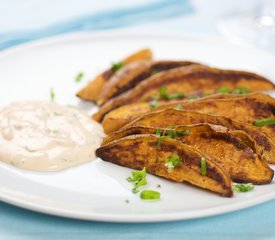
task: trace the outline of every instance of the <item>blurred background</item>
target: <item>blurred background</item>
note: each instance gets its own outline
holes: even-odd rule
[[[275,52],[275,0],[232,0],[228,1],[212,0],[129,0],[50,0],[0,0],[0,49],[4,49],[17,44],[32,40],[70,32],[83,31],[99,31],[111,29],[134,29],[137,31],[145,31],[155,32],[160,30],[165,31],[177,31],[177,32],[219,36],[240,44],[255,46],[270,51]]]

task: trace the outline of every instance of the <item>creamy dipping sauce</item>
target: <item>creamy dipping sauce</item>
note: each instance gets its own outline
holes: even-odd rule
[[[95,151],[100,145],[104,136],[103,130],[100,124],[90,119],[88,115],[74,107],[58,105],[52,102],[32,101],[25,101],[10,104],[10,105],[0,109],[0,161],[2,161],[20,168],[41,171],[55,171],[78,165],[95,159]]]

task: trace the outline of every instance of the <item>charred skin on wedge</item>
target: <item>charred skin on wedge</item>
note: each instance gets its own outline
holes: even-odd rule
[[[159,61],[155,62],[147,61],[137,61],[139,62],[134,62],[125,66],[122,70],[118,72],[118,74],[113,75],[105,85],[105,86],[100,93],[98,97],[97,104],[101,105],[110,99],[117,96],[122,93],[134,87],[145,79],[150,77],[160,72],[172,69],[179,67],[192,65],[194,64],[201,65],[198,63],[187,61]]]
[[[105,85],[108,81],[115,73],[115,72],[112,68],[108,68],[110,69],[106,70],[100,74],[93,80],[88,83],[88,85],[81,89],[76,95],[83,100],[92,101],[96,101],[99,94],[101,92]],[[150,49],[143,49],[129,56],[121,61],[125,66],[130,63],[137,61],[144,60],[152,60],[152,53]]]
[[[142,81],[139,85],[116,97],[111,99],[105,103],[93,117],[96,121],[101,122],[106,114],[112,110],[126,104],[137,102],[144,102],[152,100],[153,96],[158,95],[161,87],[166,87],[168,94],[177,93],[184,93],[186,96],[201,95],[202,91],[211,94],[215,93],[219,87],[226,87],[231,90],[241,87],[247,88],[251,91],[270,90],[274,88],[273,83],[263,77],[257,75],[249,72],[217,69],[198,65],[191,65],[189,66],[179,67],[174,69],[168,70],[152,76]]]
[[[172,108],[168,108],[157,111],[151,112],[142,116],[137,118],[122,128],[123,129],[127,128],[131,126],[147,126],[160,128],[164,128],[168,126],[186,125],[203,123],[207,123],[211,124],[224,126],[230,129],[235,130],[241,130],[247,133],[256,143],[256,153],[260,156],[262,160],[269,162],[267,163],[275,164],[275,146],[273,141],[268,136],[261,132],[258,128],[251,125],[246,124],[235,121],[229,118],[196,112],[193,111],[179,110]]]
[[[161,148],[157,149],[158,136],[148,134],[140,135],[134,135],[119,139],[102,146],[96,150],[96,155],[106,161],[126,167],[137,169],[141,169],[146,166],[147,172],[177,182],[187,182],[198,187],[214,192],[226,197],[231,197],[233,193],[231,187],[231,180],[219,165],[207,158],[207,175],[202,177],[201,168],[201,158],[204,157],[200,152],[193,148],[174,139],[165,139],[162,141]],[[171,172],[167,171],[165,164],[165,159],[169,158],[174,153],[178,154],[182,162],[182,165],[174,168]]]
[[[199,125],[179,126],[172,129],[170,128],[137,127],[130,127],[107,136],[102,145],[105,145],[113,141],[127,136],[141,134],[154,134],[158,131],[167,136],[173,136],[173,138],[178,140],[199,150],[203,154],[217,163],[226,171],[233,181],[243,183],[264,184],[271,183],[273,176],[273,171],[267,164],[267,163],[261,160],[256,153],[255,143],[245,132],[226,129],[220,129],[220,126],[215,126],[207,124],[197,124]],[[187,134],[176,134],[185,132]]]

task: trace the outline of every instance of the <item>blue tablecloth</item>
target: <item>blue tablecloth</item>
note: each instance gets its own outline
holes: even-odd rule
[[[20,209],[4,203],[0,204],[0,240],[13,239],[18,239],[22,240],[29,239],[62,239],[66,240],[75,239],[104,239],[108,240],[151,239],[186,239],[190,240],[195,239],[215,239],[219,240],[236,239],[247,239],[252,240],[267,239],[275,239],[275,230],[274,226],[275,220],[274,212],[275,206],[275,200],[267,203],[247,209],[219,216],[201,219],[163,223],[129,224],[107,223],[93,222],[74,220],[44,215],[26,210]]]
[[[19,239],[108,239],[116,240],[131,239],[231,239],[275,239],[275,230],[273,226],[275,222],[275,200],[247,209],[219,216],[195,220],[147,224],[122,224],[81,221],[49,216],[18,208],[0,201],[0,240]],[[94,9],[92,14],[85,12],[85,4],[89,4],[85,0],[75,1],[82,5],[85,16],[70,17],[72,21],[65,18],[57,23],[43,22],[43,12],[39,13],[41,17],[41,24],[32,29],[30,22],[26,21],[28,15],[21,21],[27,25],[25,30],[20,24],[5,22],[11,26],[5,30],[3,22],[7,13],[15,14],[23,8],[22,1],[0,1],[0,31],[4,29],[0,34],[0,50],[23,42],[67,32],[82,30],[96,30],[131,26],[135,25],[136,29],[154,29],[158,28],[165,29],[176,29],[182,31],[190,31],[217,35],[218,32],[214,25],[219,15],[210,11],[217,8],[220,13],[225,7],[216,0],[201,1],[197,0],[192,2],[185,0],[133,1],[133,6],[125,5],[122,0],[113,2],[117,5],[111,8],[105,0],[105,5],[109,6],[109,10],[98,10]],[[41,2],[41,8],[52,5],[51,1],[39,1],[25,0],[30,15],[32,10],[31,6]],[[71,5],[73,1],[55,0],[56,8],[62,8],[67,2]],[[60,13],[56,11],[50,15],[54,19],[59,17]],[[233,5],[240,1],[230,1]],[[77,12],[82,10],[72,6]],[[16,17],[10,20],[16,21]]]

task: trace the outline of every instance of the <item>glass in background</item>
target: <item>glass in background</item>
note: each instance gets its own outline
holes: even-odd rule
[[[219,24],[219,28],[225,36],[234,41],[239,43],[256,46],[262,48],[273,51],[275,52],[275,0],[261,0],[254,9],[245,12],[236,10],[232,13],[222,18]]]

